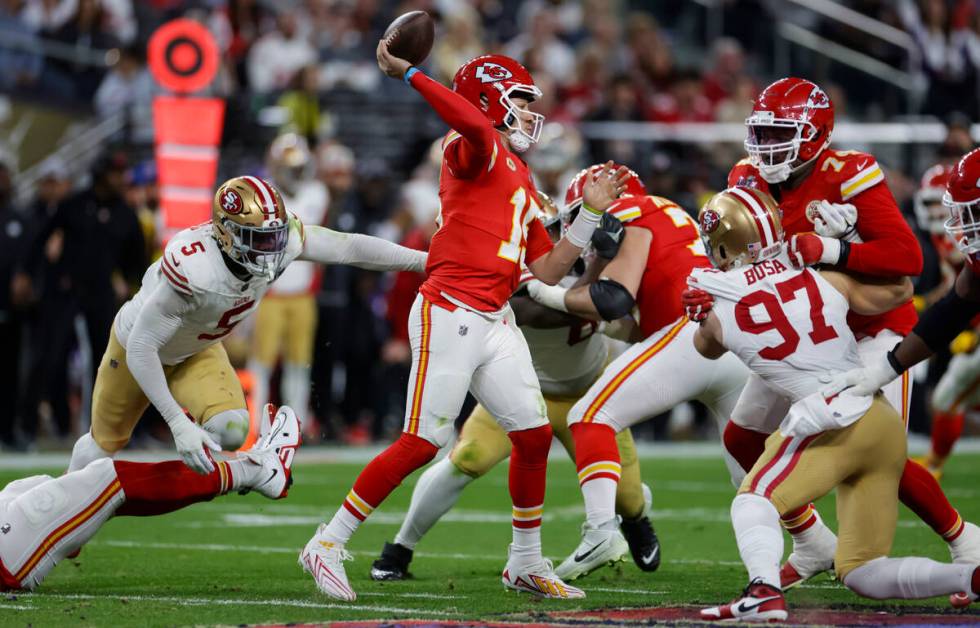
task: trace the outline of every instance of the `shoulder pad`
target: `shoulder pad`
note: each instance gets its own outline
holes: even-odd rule
[[[842,201],[846,201],[866,190],[884,181],[883,173],[875,158],[869,154],[858,151],[843,151],[827,150],[819,166],[819,172],[831,177],[835,184],[839,184],[840,196]]]
[[[214,256],[218,251],[216,243],[206,241],[212,237],[206,225],[180,231],[168,244],[161,257],[160,269],[163,275],[174,289],[185,296],[192,296],[196,293],[205,292],[213,281],[214,274],[210,257]]]

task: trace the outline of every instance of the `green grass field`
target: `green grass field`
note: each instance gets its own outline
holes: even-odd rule
[[[601,570],[578,582],[588,593],[587,599],[575,602],[543,601],[503,590],[499,578],[510,536],[509,501],[506,489],[506,464],[470,487],[460,503],[417,548],[412,581],[379,584],[368,579],[369,566],[385,540],[391,540],[405,511],[416,474],[379,509],[349,545],[356,558],[346,567],[359,600],[352,604],[334,602],[318,593],[311,579],[297,565],[297,555],[321,519],[330,515],[342,500],[361,464],[299,464],[290,498],[280,502],[231,495],[163,517],[112,519],[75,560],[58,566],[38,593],[0,596],[0,625],[164,625],[308,622],[381,619],[528,621],[543,612],[580,608],[695,605],[727,601],[745,584],[727,513],[733,492],[720,459],[644,459],[643,477],[654,489],[654,522],[663,545],[663,564],[656,574],[641,573],[631,562]],[[577,545],[582,515],[581,499],[571,462],[563,460],[551,463],[544,530],[545,552],[557,562]],[[952,460],[943,484],[966,519],[980,520],[977,479],[980,474],[980,455],[960,455]],[[789,594],[789,603],[795,608],[847,605],[888,608],[870,601],[861,600],[825,576]],[[948,561],[947,548],[903,507],[893,555],[918,554]],[[921,609],[947,610],[944,598],[914,603]],[[825,499],[820,510],[832,522],[833,502]],[[0,485],[27,473],[0,472]]]

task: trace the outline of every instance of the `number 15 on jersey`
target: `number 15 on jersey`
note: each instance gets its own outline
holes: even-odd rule
[[[529,194],[525,188],[519,186],[510,199],[513,209],[513,215],[511,231],[509,240],[501,240],[497,256],[519,265],[523,261],[525,250],[523,244],[526,240],[530,222],[538,216],[540,209],[533,195]]]

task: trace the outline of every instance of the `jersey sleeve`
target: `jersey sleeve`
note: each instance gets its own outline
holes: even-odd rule
[[[841,202],[846,203],[863,192],[885,182],[884,175],[877,161],[870,155],[863,153],[856,153],[848,156],[842,169],[843,180],[840,184],[840,194]],[[827,161],[830,161],[834,157],[829,157]]]
[[[842,201],[854,204],[858,211],[857,230],[863,242],[851,244],[846,266],[850,270],[880,276],[917,276],[922,272],[923,258],[919,242],[901,212],[876,163],[861,170],[862,174],[848,178],[851,183],[842,184]],[[844,189],[857,191],[844,195]]]
[[[525,258],[525,263],[530,264],[552,250],[553,244],[545,228],[539,220],[534,218],[529,226],[527,240],[527,246]]]
[[[607,211],[625,225],[642,217],[643,213],[643,203],[647,197],[640,198],[636,197],[627,197],[616,200]]]
[[[185,297],[194,297],[194,290],[187,272],[188,265],[184,262],[185,255],[181,253],[181,246],[179,242],[171,241],[161,257],[160,268],[161,275],[174,290]]]
[[[725,272],[712,268],[700,267],[692,270],[688,278],[687,283],[690,287],[703,290],[715,297],[725,299],[734,302],[740,300],[740,295],[732,286],[736,283]]]

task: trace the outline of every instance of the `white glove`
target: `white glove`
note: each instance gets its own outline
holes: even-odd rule
[[[856,229],[857,209],[852,203],[841,204],[831,203],[825,199],[817,204],[814,219],[814,229],[817,234],[826,237],[841,239],[852,241],[859,236]]]
[[[182,414],[167,420],[173,435],[176,448],[186,466],[202,475],[206,475],[214,471],[214,464],[207,452],[207,448],[217,453],[221,451],[221,447],[212,439],[211,435],[187,415]]]
[[[533,300],[549,308],[564,312],[568,312],[564,299],[567,289],[560,286],[550,286],[536,279],[532,279],[527,283],[527,287],[529,295]]]
[[[871,365],[830,376],[826,385],[821,390],[821,394],[826,398],[832,397],[845,390],[852,396],[864,396],[873,395],[884,386],[899,376],[889,362],[885,353],[879,357],[875,358]]]

